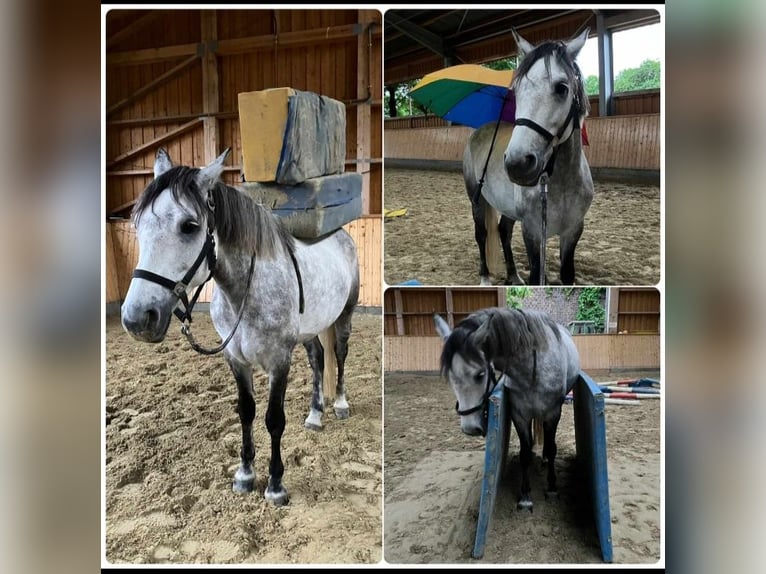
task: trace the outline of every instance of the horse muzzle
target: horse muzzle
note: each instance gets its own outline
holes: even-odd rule
[[[158,306],[149,306],[145,307],[131,306],[123,306],[122,314],[121,318],[123,327],[127,333],[137,340],[149,343],[158,343],[164,340],[168,330],[171,316],[170,312],[165,311]]]
[[[504,165],[510,179],[515,184],[523,186],[533,186],[537,184],[544,164],[541,158],[532,153],[520,154],[506,154],[504,158]]]
[[[486,410],[467,416],[461,416],[461,431],[465,434],[471,436],[486,436],[487,428],[487,423]]]

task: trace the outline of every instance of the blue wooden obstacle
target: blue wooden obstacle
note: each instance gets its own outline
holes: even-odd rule
[[[489,399],[488,419],[486,439],[484,477],[482,483],[480,506],[475,542],[472,556],[478,559],[483,557],[486,540],[494,507],[500,477],[506,462],[510,432],[509,396],[501,378],[499,383]]]
[[[574,412],[577,458],[584,471],[592,499],[592,507],[603,560],[611,563],[613,557],[608,487],[604,394],[586,373],[581,372],[574,387]],[[509,397],[503,384],[499,385],[490,397],[485,454],[485,464],[475,542],[471,557],[479,559],[483,557],[501,474],[506,463],[511,424],[509,410]]]
[[[573,390],[576,449],[578,461],[584,470],[589,487],[593,512],[603,560],[611,564],[613,557],[608,482],[605,411],[604,395],[600,388],[586,373],[581,371]]]

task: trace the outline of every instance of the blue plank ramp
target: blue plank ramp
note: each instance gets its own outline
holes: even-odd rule
[[[591,497],[596,529],[604,562],[611,563],[613,559],[608,483],[604,395],[601,389],[586,373],[581,371],[574,386],[574,412],[577,458],[584,470]],[[490,397],[485,452],[485,462],[475,542],[471,557],[478,559],[483,557],[487,538],[489,534],[499,481],[506,461],[511,427],[509,407],[510,399],[502,380]]]
[[[573,388],[576,447],[578,464],[582,465],[589,487],[596,529],[604,562],[611,563],[613,558],[608,482],[605,412],[604,394],[601,389],[585,372],[581,371]]]
[[[499,481],[506,461],[510,432],[509,397],[502,378],[490,397],[486,438],[484,470],[476,535],[472,557],[478,559],[483,557],[486,542],[489,531],[497,493]]]

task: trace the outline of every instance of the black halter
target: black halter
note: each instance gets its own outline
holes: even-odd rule
[[[569,112],[566,119],[558,132],[554,135],[532,120],[524,118],[516,118],[514,122],[515,126],[527,127],[533,130],[545,139],[548,147],[554,147],[551,155],[543,171],[547,173],[549,177],[552,176],[560,139],[571,122],[573,123],[573,133],[580,128],[579,121],[579,102],[577,97],[575,96],[572,101]]]
[[[205,242],[198,256],[191,267],[180,281],[174,281],[153,272],[141,269],[135,269],[132,276],[136,278],[144,279],[162,286],[170,290],[184,304],[184,310],[176,307],[173,312],[181,322],[191,322],[193,308],[204,286],[212,277],[216,266],[215,241],[210,227],[207,231]],[[204,260],[207,260],[209,275],[197,289],[190,302],[187,296],[186,289]]]
[[[483,420],[486,420],[488,416],[489,402],[489,398],[494,391],[498,383],[495,375],[494,368],[491,363],[487,365],[488,374],[485,391],[479,404],[469,409],[461,410],[459,408],[459,401],[456,401],[455,409],[458,415],[463,416],[475,413],[481,409]]]
[[[194,350],[204,355],[213,355],[223,350],[232,338],[241,320],[248,297],[255,264],[255,255],[251,256],[246,289],[234,327],[226,339],[218,346],[212,349],[205,348],[197,343],[191,331],[192,313],[194,307],[204,286],[213,276],[217,261],[215,253],[214,225],[214,205],[212,198],[208,198],[208,224],[205,241],[199,254],[191,267],[180,281],[174,281],[153,272],[141,269],[135,269],[132,276],[158,284],[170,290],[184,305],[184,310],[176,307],[172,313],[182,322],[182,332],[185,336]],[[207,277],[195,292],[190,301],[187,296],[186,290],[202,263],[207,260],[209,272]]]

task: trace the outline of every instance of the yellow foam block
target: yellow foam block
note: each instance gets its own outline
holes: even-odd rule
[[[244,173],[246,181],[267,182],[275,181],[280,159],[288,115],[288,98],[296,93],[292,88],[286,87],[252,92],[239,93],[238,97]]]
[[[243,169],[246,181],[295,185],[312,178],[343,172],[345,156],[345,107],[342,102],[310,92],[285,87],[238,94],[240,123],[243,155]]]

